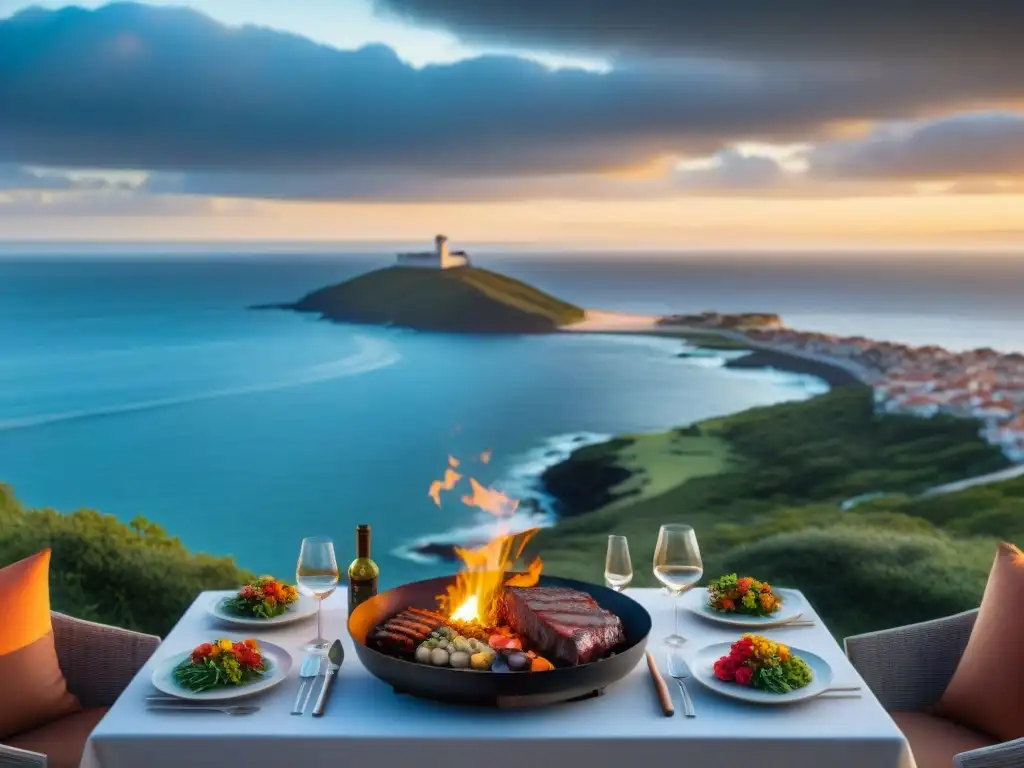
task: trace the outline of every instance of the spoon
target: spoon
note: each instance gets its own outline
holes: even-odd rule
[[[331,686],[344,659],[344,651],[340,639],[334,641],[329,650],[327,655],[328,665],[323,686],[315,705],[312,714],[315,718],[323,715],[326,702]]]

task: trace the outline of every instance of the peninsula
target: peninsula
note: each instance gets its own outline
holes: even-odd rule
[[[325,319],[342,322],[383,325],[429,331],[486,334],[522,334],[550,332],[585,320],[584,310],[513,278],[488,270],[472,266],[465,252],[449,252],[446,237],[437,235],[434,251],[398,254],[395,266],[373,271],[311,293],[294,303],[273,307],[318,314]]]

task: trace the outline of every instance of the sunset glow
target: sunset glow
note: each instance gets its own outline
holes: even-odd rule
[[[25,1],[0,3],[0,64],[14,73],[0,93],[9,108],[0,117],[0,240],[160,241],[421,242],[439,230],[457,232],[464,243],[609,250],[946,246],[1012,249],[1024,243],[1024,113],[1019,78],[1002,78],[1020,52],[997,35],[976,46],[944,45],[943,40],[963,40],[972,23],[991,31],[992,18],[964,18],[954,27],[901,16],[890,21],[887,39],[862,36],[859,16],[846,29],[828,14],[869,14],[871,9],[827,10],[799,21],[767,10],[725,24],[708,8],[677,29],[675,10],[647,29],[649,6],[601,12],[626,14],[619,24],[539,24],[530,36],[498,25],[482,33],[454,7],[442,12],[419,0],[353,0],[344,4],[298,3],[285,14],[270,1],[116,4],[87,0],[78,12],[52,1],[28,15]],[[95,49],[104,55],[68,60],[61,72],[79,72],[76,82],[15,55],[23,45],[57,57]],[[645,29],[620,57],[614,35]],[[294,67],[317,67],[324,78],[292,77]],[[113,92],[94,88],[114,78],[125,85]],[[790,63],[779,63],[774,44],[786,45]],[[175,69],[156,81],[153,61]],[[184,37],[171,39],[158,30],[173,26]],[[838,37],[827,47],[816,25]],[[27,92],[45,93],[45,100],[20,101]],[[556,4],[546,11],[555,19],[566,9]]]

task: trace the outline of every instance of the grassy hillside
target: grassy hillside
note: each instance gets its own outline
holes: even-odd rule
[[[371,272],[309,294],[294,305],[294,309],[322,314],[326,318],[341,321],[392,325],[433,331],[489,333],[531,333],[548,331],[583,320],[584,310],[549,295],[518,280],[480,268],[466,267],[444,270],[392,267]]]
[[[917,497],[898,496],[879,499],[865,504],[856,511],[862,514],[897,512],[927,521],[957,537],[992,536],[1003,538],[1020,544],[1024,542],[1024,476],[1001,482],[968,488],[955,493]]]
[[[607,534],[628,536],[638,586],[655,586],[650,566],[659,525],[666,522],[687,522],[696,528],[709,578],[736,570],[806,591],[838,635],[894,626],[976,606],[999,538],[1019,541],[1024,532],[1024,479],[939,497],[914,498],[926,487],[1006,467],[1006,458],[979,439],[974,421],[874,415],[868,389],[852,385],[804,402],[763,407],[663,434],[629,436],[582,449],[547,473],[545,483],[564,503],[564,519],[535,539],[548,573],[601,582]],[[875,490],[894,494],[843,513],[838,504],[845,499]]]

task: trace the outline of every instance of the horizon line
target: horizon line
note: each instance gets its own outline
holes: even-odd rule
[[[867,243],[860,245],[812,243],[790,244],[754,244],[651,246],[601,246],[539,243],[532,241],[460,241],[460,247],[467,250],[478,249],[481,253],[512,252],[508,255],[543,255],[572,254],[619,257],[630,254],[644,256],[679,256],[708,254],[746,256],[765,254],[819,255],[832,254],[860,255],[913,254],[937,256],[951,256],[969,253],[981,255],[1024,256],[1024,241],[1017,243]],[[40,240],[8,240],[0,238],[0,259],[6,255],[21,255],[16,249],[25,249],[24,255],[32,255],[47,251],[61,251],[69,255],[108,248],[124,254],[133,250],[177,254],[225,253],[237,249],[253,249],[253,255],[287,252],[348,255],[393,255],[395,249],[421,245],[427,240],[304,240],[298,239],[262,240]]]

